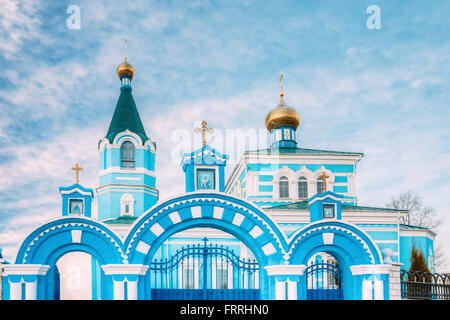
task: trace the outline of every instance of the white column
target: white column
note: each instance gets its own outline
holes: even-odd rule
[[[137,300],[137,280],[135,281],[128,281],[128,293],[127,291],[128,300]]]
[[[383,285],[383,281],[378,279],[375,279],[374,282],[374,299],[377,300],[383,300],[384,298]]]
[[[125,296],[124,287],[125,289],[124,282],[127,281],[127,296],[129,300],[137,300],[137,293],[138,279],[135,281],[129,281],[126,276],[128,275],[141,276],[145,275],[146,271],[148,270],[148,266],[146,266],[139,264],[111,264],[109,265],[102,265],[101,267],[107,276],[121,275],[125,275],[124,280],[118,281],[113,279],[114,300],[124,300]]]
[[[18,276],[36,276],[36,280],[32,282],[25,282],[23,279],[17,283],[10,283],[10,300],[21,300],[23,295],[22,288],[22,283],[25,283],[25,300],[37,300],[37,281],[38,276],[45,276],[50,268],[51,267],[47,265],[31,264],[9,264],[4,266],[3,264],[4,272],[3,276],[9,276],[13,275]]]
[[[114,294],[114,300],[124,300],[124,281],[119,281],[113,280]]]
[[[353,276],[361,275],[363,276],[380,275],[389,275],[391,268],[391,264],[379,264],[377,265],[359,265],[349,266]],[[384,299],[383,285],[383,281],[376,279],[375,281],[363,279],[362,282],[362,299],[365,300],[380,299]],[[374,291],[374,293],[371,292]]]
[[[20,282],[10,282],[9,280],[10,290],[10,300],[21,300],[22,296],[22,283]]]
[[[362,284],[362,300],[372,300],[373,298],[372,294],[373,286],[373,282],[374,281],[370,280],[363,279]]]
[[[306,265],[274,265],[265,267],[265,268],[269,277],[272,276],[286,276],[288,280],[282,281],[276,280],[275,291],[275,296],[277,300],[296,300],[298,297],[297,286],[298,280],[296,281],[292,280],[293,277],[295,279],[302,275],[303,275]],[[288,292],[286,297],[286,285]]]
[[[288,279],[287,283],[288,299],[286,300],[297,300],[297,281],[289,281]]]
[[[286,300],[286,282],[277,280],[276,283],[275,287],[276,295],[276,300]]]
[[[36,300],[37,298],[37,280],[33,281],[35,282],[25,282],[25,299],[28,300]]]

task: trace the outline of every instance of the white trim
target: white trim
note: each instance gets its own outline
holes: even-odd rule
[[[155,172],[153,170],[149,170],[146,168],[141,167],[135,168],[129,169],[131,168],[125,169],[123,169],[119,167],[109,167],[106,169],[100,170],[99,175],[99,177],[112,173],[123,174],[142,174],[150,176],[156,178]]]
[[[2,265],[4,272],[3,276],[16,275],[32,275],[45,276],[50,268],[50,266],[48,265],[32,264],[4,264]]]
[[[87,192],[82,190],[77,187],[77,188],[72,189],[68,190],[60,190],[60,193],[65,195],[69,195],[73,193],[77,192],[85,196],[89,196],[93,197],[93,192]]]
[[[148,270],[149,266],[140,264],[109,264],[107,265],[102,265],[101,267],[106,275],[135,275],[144,276]]]
[[[284,275],[299,276],[303,275],[304,271],[305,270],[307,266],[305,265],[270,265],[272,266],[267,266],[264,268],[267,272],[268,276],[280,276]]]
[[[389,273],[391,269],[391,264],[380,264],[374,265],[376,264],[370,265],[356,265],[350,266],[350,269],[352,273],[352,275],[359,275],[378,274],[389,274]]]

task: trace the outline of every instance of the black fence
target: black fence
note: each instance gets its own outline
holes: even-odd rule
[[[410,272],[403,270],[400,271],[401,283],[401,294],[402,298],[409,299],[434,300],[450,300],[450,274],[441,274],[425,272]]]

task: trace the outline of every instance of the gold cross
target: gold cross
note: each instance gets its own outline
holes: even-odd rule
[[[283,97],[284,95],[283,90],[282,79],[283,81],[283,76],[281,73],[280,78],[280,96]]]
[[[322,188],[322,192],[325,192],[326,190],[326,178],[329,178],[328,174],[327,176],[325,172],[323,172],[322,175],[321,174],[318,178],[322,179],[322,184],[323,184]]]
[[[125,40],[125,63],[127,60],[127,39],[123,39]]]
[[[202,124],[202,127],[200,128],[196,127],[195,129],[194,127],[194,132],[197,133],[201,132],[202,134],[202,145],[205,146],[206,146],[206,133],[213,133],[214,131],[214,129],[213,128],[209,128],[207,127],[207,123],[204,119],[201,124]]]
[[[76,175],[76,183],[79,183],[79,171],[83,170],[83,168],[79,167],[78,163],[76,163],[75,167],[71,168],[71,169],[75,171]]]

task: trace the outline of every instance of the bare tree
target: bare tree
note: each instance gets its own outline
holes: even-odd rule
[[[428,228],[435,232],[437,228],[441,223],[442,219],[438,218],[436,211],[433,207],[429,206],[424,206],[421,196],[417,193],[411,190],[409,190],[396,197],[398,198],[391,197],[391,201],[386,205],[389,207],[400,210],[406,210],[408,214],[404,217],[402,217],[400,222],[404,224],[411,225]]]
[[[442,224],[442,219],[438,218],[436,210],[433,207],[424,205],[421,197],[418,193],[411,190],[408,190],[395,198],[391,196],[391,201],[386,205],[389,207],[400,210],[406,210],[408,214],[404,217],[402,217],[400,223],[428,228],[437,234],[437,228]],[[440,245],[436,243],[434,245],[434,261],[436,269],[442,269],[447,267],[447,262]]]

